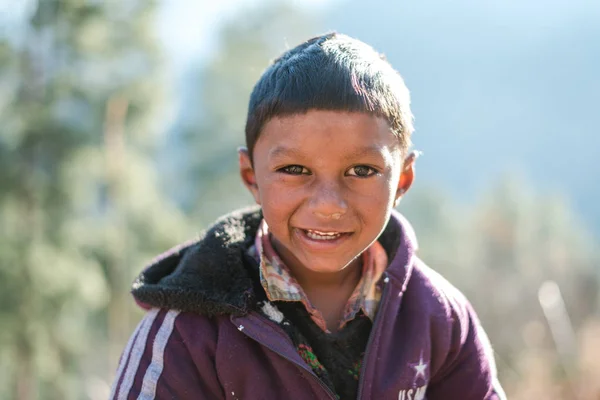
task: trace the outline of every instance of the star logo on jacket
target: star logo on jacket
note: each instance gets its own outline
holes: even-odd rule
[[[426,380],[426,372],[428,365],[428,363],[423,362],[423,359],[422,354],[419,361],[419,363],[411,365],[416,370],[415,379],[416,380],[420,377],[422,377],[422,379]]]
[[[413,382],[414,387],[409,389],[404,389],[399,391],[398,400],[424,400],[426,393],[428,380],[427,375],[428,363],[424,361],[422,352],[421,354],[418,363],[410,363],[409,365],[413,368],[415,372],[415,376]],[[421,383],[417,387],[417,382]]]
[[[413,384],[414,383],[416,384],[421,378],[421,382],[425,381],[425,384],[428,380],[427,374],[428,366],[428,362],[425,362],[424,358],[423,357],[423,353],[422,350],[419,359],[420,360],[416,363],[409,363],[410,366],[414,369],[415,373]]]

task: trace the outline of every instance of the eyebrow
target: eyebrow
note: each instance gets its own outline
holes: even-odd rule
[[[347,155],[346,159],[354,159],[358,158],[371,156],[376,157],[381,157],[381,156],[385,157],[385,153],[382,154],[381,147],[373,145],[374,146],[370,146],[358,149],[354,151]]]
[[[269,159],[273,158],[289,156],[296,157],[300,157],[302,156],[301,152],[294,148],[287,147],[279,145],[269,151],[268,156]]]
[[[354,159],[363,157],[367,156],[380,157],[382,156],[387,157],[381,151],[381,147],[373,145],[355,150],[348,154],[344,159]],[[268,157],[269,159],[286,156],[300,158],[304,157],[303,153],[296,149],[284,146],[278,145],[269,151]]]

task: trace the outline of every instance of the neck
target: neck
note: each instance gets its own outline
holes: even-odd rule
[[[328,329],[333,332],[337,330],[339,323],[348,300],[355,289],[362,275],[362,257],[358,257],[342,269],[334,272],[319,272],[311,270],[303,265],[299,261],[292,257],[286,257],[287,252],[274,241],[273,246],[312,304],[315,307],[321,312],[326,322]]]
[[[312,292],[324,292],[339,291],[349,286],[351,291],[355,288],[361,277],[361,259],[358,258],[340,271],[327,273],[311,271],[303,266],[293,265],[288,265],[288,267],[300,285],[308,295]]]

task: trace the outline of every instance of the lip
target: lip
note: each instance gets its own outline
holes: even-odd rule
[[[353,233],[339,230],[321,229],[314,229],[294,228],[294,234],[303,246],[313,251],[331,251],[341,246],[352,237]],[[313,239],[308,236],[306,231],[329,233],[338,233],[341,235],[334,239],[323,240]]]

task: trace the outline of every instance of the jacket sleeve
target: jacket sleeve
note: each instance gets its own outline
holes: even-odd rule
[[[480,323],[474,310],[462,294],[458,293],[455,299],[451,300],[450,311],[450,321],[452,321],[450,348],[443,366],[432,378],[427,393],[427,400],[449,400],[453,399],[468,400],[507,400],[504,392],[498,381],[496,367],[492,349],[487,336]]]
[[[131,337],[121,357],[109,400],[152,399],[181,399],[190,398],[206,400],[223,399],[224,395],[217,377],[214,360],[216,345],[216,332],[207,318],[172,310],[151,309],[147,313]]]

